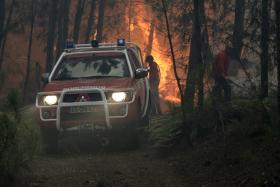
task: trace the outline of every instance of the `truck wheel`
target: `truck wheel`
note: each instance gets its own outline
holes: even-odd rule
[[[57,152],[58,144],[58,130],[57,132],[56,128],[41,128],[42,142],[43,140],[43,147],[45,148],[46,152],[52,154],[52,153],[56,153]]]
[[[138,133],[137,129],[139,126],[140,119],[140,115],[139,108],[137,108],[137,112],[136,113],[137,115],[132,122],[124,124],[121,125],[112,129],[110,137],[110,145],[112,149],[121,150],[128,150],[135,149],[139,147]]]
[[[139,144],[138,139],[138,133],[135,125],[133,124],[127,124],[120,127],[113,129],[115,128],[113,128],[109,135],[109,141],[110,143],[109,148],[113,150],[119,151],[120,150],[130,150],[138,148]]]
[[[124,132],[124,144],[127,149],[135,149],[139,147],[139,141],[138,134],[136,126],[137,128],[137,121],[135,124],[131,124],[127,126]]]

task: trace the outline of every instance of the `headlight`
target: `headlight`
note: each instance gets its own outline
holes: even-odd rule
[[[55,95],[48,95],[50,96],[46,96],[44,99],[44,103],[48,104],[49,105],[55,105],[57,103],[58,99],[59,98]]]
[[[125,100],[127,96],[128,95],[124,92],[113,92],[112,95],[112,99],[116,102],[120,102],[125,101]]]

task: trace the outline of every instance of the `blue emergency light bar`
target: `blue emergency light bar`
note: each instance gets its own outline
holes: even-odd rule
[[[71,48],[75,48],[75,45],[73,40],[67,40],[66,43],[66,48],[69,49]]]
[[[92,40],[91,42],[91,46],[95,48],[95,47],[99,47],[99,44],[97,40]]]
[[[125,46],[125,39],[120,38],[120,39],[117,40],[117,46]]]
[[[84,48],[91,48],[89,47],[96,48],[100,48],[117,47],[124,47],[126,46],[126,42],[125,39],[121,38],[119,38],[118,40],[117,38],[117,43],[103,43],[99,44],[98,40],[92,39],[94,40],[91,40],[90,44],[78,44],[76,45],[72,39],[68,39],[66,42],[66,49],[72,50],[73,48],[73,50],[80,49],[80,50]]]

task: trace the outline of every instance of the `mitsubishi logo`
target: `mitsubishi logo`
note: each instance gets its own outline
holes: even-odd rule
[[[90,100],[89,96],[86,94],[80,94],[78,98],[77,99],[78,102],[86,102]]]

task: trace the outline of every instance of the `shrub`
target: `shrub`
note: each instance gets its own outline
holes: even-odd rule
[[[264,101],[244,99],[236,99],[231,102],[231,104],[222,104],[218,106],[214,106],[211,102],[207,103],[202,111],[197,110],[187,113],[187,124],[191,130],[190,135],[191,140],[194,144],[198,140],[203,138],[211,134],[217,133],[217,135],[229,135],[249,137],[270,132],[275,135],[279,135],[279,117],[277,111],[276,102],[276,98],[268,98]],[[177,108],[173,113],[164,117],[154,118],[151,122],[150,137],[155,146],[159,148],[167,147],[168,148],[173,147],[178,145],[178,137],[184,137],[183,133],[180,113]]]
[[[19,108],[20,104],[19,101],[20,97],[19,93],[15,90],[10,92],[7,98],[7,103],[5,104],[2,113],[0,110],[0,169],[0,186],[6,186],[10,185],[20,169],[27,166],[28,161],[30,161],[41,149],[39,132],[34,123],[33,118],[34,107],[26,107],[20,110]],[[19,117],[22,116],[22,118]]]

